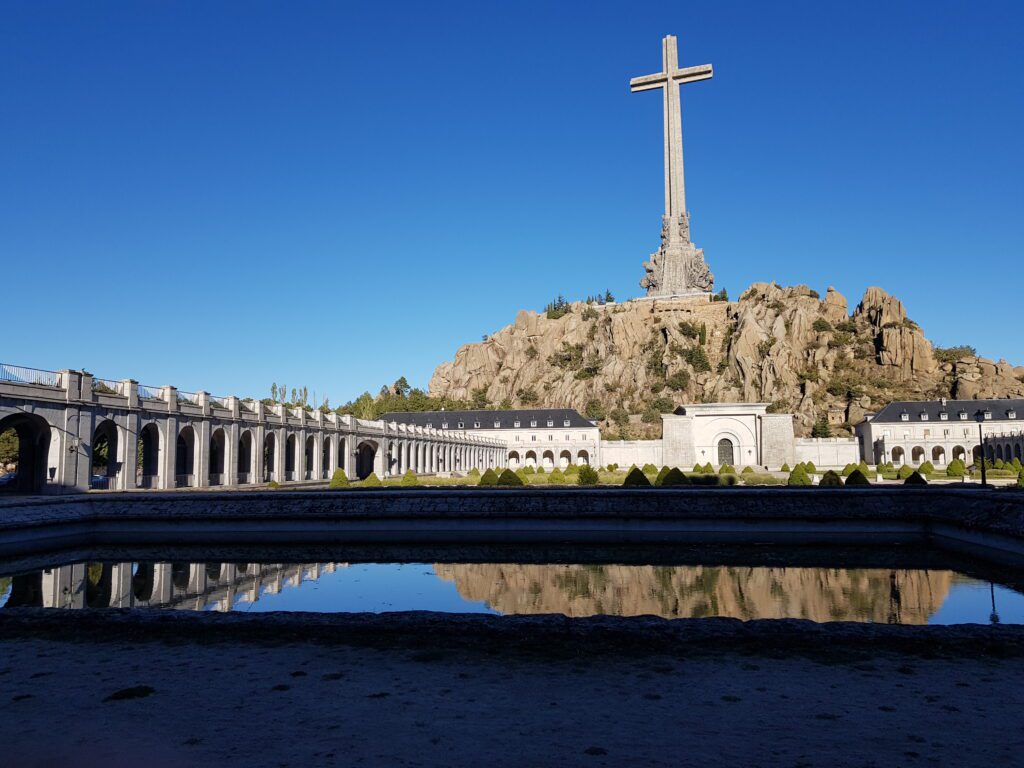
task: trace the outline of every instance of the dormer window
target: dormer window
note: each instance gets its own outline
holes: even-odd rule
[[[905,411],[900,414],[901,421],[909,421],[909,415],[910,414]]]
[[[968,415],[965,411],[961,411],[960,410],[959,415],[960,420],[967,420],[968,416]]]
[[[548,419],[547,422],[547,426],[549,427],[553,427],[554,423],[555,422],[551,419]]]
[[[460,421],[459,421],[457,425],[459,429],[463,429],[464,427],[464,422]]]
[[[494,428],[500,428],[500,426],[501,422],[497,420],[493,422]]]
[[[944,421],[948,420],[948,416],[949,416],[947,412],[944,411],[939,413],[940,420]]]
[[[926,412],[922,412],[920,415],[920,420],[925,421],[929,420],[929,416]]]
[[[1007,413],[1007,418],[1010,419],[1016,419],[1017,417],[1016,411],[1011,409]]]
[[[531,420],[530,425],[533,429],[534,428],[537,426],[537,421],[535,420]]]
[[[516,428],[520,428],[521,424],[522,423],[518,420],[515,420],[514,423],[514,427]]]
[[[447,422],[443,422],[441,426],[442,429],[448,429],[448,424]]]
[[[475,421],[474,424],[474,428],[480,428],[480,423],[479,421]]]
[[[983,411],[983,419],[986,420],[991,420],[992,416],[992,414],[990,410],[987,410]]]
[[[570,425],[570,420],[567,419],[563,421],[563,427],[569,427]]]
[[[426,428],[432,428],[432,422],[429,422],[429,420],[426,424]]]

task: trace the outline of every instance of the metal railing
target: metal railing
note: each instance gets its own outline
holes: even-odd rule
[[[92,379],[92,391],[97,394],[105,394],[122,395],[121,382],[97,378]]]
[[[0,364],[0,381],[6,381],[14,383],[31,384],[56,388],[60,387],[58,372],[5,364]]]
[[[138,396],[140,399],[157,400],[162,400],[162,388],[158,387],[153,387],[140,384],[138,386]]]
[[[179,403],[187,403],[195,405],[198,405],[199,401],[198,394],[179,390],[177,393],[177,398]]]

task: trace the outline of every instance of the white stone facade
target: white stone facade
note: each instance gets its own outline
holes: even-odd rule
[[[795,458],[797,462],[812,462],[817,469],[828,468],[842,468],[849,464],[858,464],[861,460],[860,443],[857,438],[804,438],[795,440]]]
[[[768,414],[766,403],[708,403],[681,406],[675,413],[663,415],[664,465],[685,468],[700,464],[766,467],[774,470],[785,463],[793,463],[795,454],[792,414]]]

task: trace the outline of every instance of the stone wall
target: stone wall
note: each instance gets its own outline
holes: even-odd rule
[[[603,465],[616,464],[620,467],[628,467],[635,464],[638,468],[650,463],[659,467],[663,466],[664,454],[662,440],[612,441],[605,441],[601,440],[601,460]]]
[[[861,461],[860,444],[858,438],[804,438],[795,440],[795,461],[800,462],[812,461],[816,468],[841,468],[851,463],[856,464]]]

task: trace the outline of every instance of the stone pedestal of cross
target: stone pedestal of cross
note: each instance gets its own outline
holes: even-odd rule
[[[712,65],[702,65],[680,69],[678,65],[677,39],[670,35],[663,39],[663,69],[659,73],[631,79],[630,86],[632,93],[660,88],[663,92],[664,111],[665,214],[662,219],[661,246],[644,265],[647,275],[639,282],[649,296],[693,295],[710,292],[713,287],[713,277],[705,262],[702,250],[696,248],[690,240],[689,215],[686,209],[679,86],[683,84],[712,78]]]

